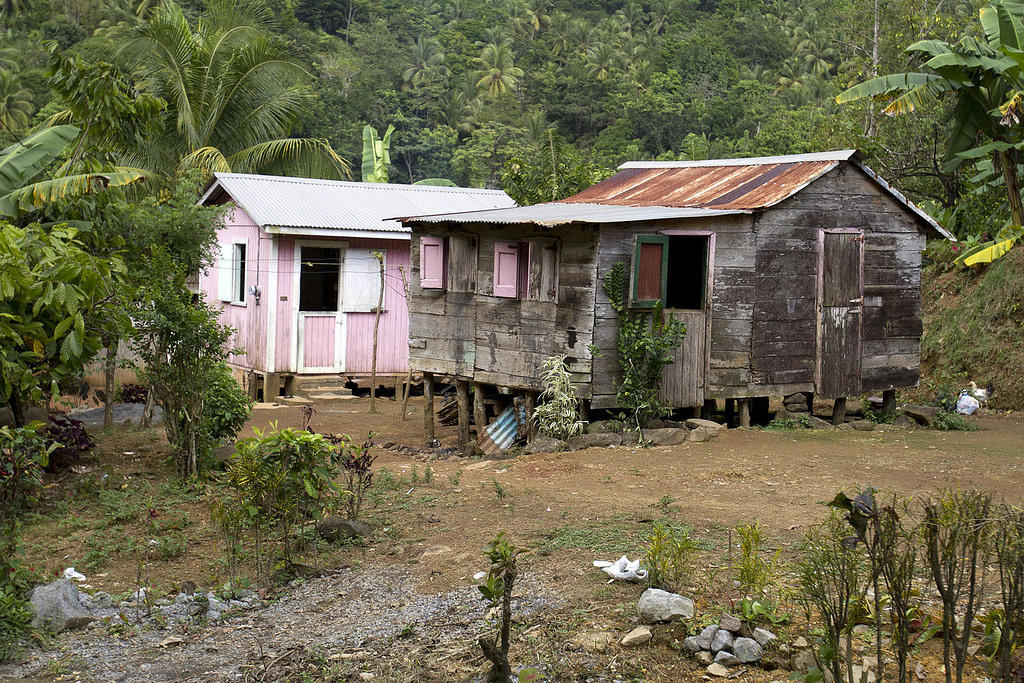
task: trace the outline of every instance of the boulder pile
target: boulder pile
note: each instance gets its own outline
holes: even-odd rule
[[[538,434],[525,449],[528,454],[581,450],[593,447],[634,447],[642,441],[651,446],[668,446],[691,442],[696,443],[708,441],[716,437],[727,426],[710,420],[692,418],[684,421],[654,420],[640,434],[636,431],[621,431],[621,423],[610,421],[596,421],[589,424],[585,433],[565,441]]]
[[[710,675],[723,677],[729,675],[729,668],[745,664],[755,664],[761,661],[764,656],[764,648],[777,638],[772,632],[762,628],[751,629],[735,616],[723,614],[718,624],[707,626],[699,634],[686,638],[683,643],[684,649],[692,653],[698,661],[708,666],[707,670]]]

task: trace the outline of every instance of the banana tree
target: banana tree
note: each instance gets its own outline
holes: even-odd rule
[[[117,168],[109,172],[73,174],[55,178],[40,178],[51,163],[60,158],[68,146],[79,136],[79,129],[71,125],[59,125],[40,130],[0,151],[0,217],[11,218],[65,198],[86,194],[109,187],[123,186],[142,181],[146,174],[138,169]]]
[[[362,172],[362,182],[387,183],[389,179],[390,153],[390,147],[391,137],[395,129],[393,125],[389,125],[383,137],[379,137],[377,131],[373,126],[365,125],[363,131]]]
[[[1005,115],[999,111],[1021,88],[1021,70],[1024,63],[1024,32],[1021,28],[1021,20],[1024,16],[1024,5],[996,2],[981,10],[980,18],[985,35],[984,41],[966,35],[954,44],[938,40],[921,40],[909,46],[905,52],[923,61],[922,70],[881,76],[853,86],[836,97],[838,104],[871,97],[890,98],[884,113],[896,115],[910,112],[947,94],[954,95],[953,127],[946,142],[947,171],[954,171],[968,159],[976,158],[979,140],[1002,143],[985,150],[992,158],[994,168],[1002,172],[1013,224],[1024,225],[1024,206],[1021,201],[1017,172],[1018,143],[1022,142],[1020,126],[1005,126]]]

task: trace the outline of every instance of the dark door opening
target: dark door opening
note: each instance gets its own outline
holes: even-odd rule
[[[338,310],[339,279],[340,273],[340,248],[301,247],[299,311],[321,311],[326,312]]]
[[[705,235],[674,235],[669,237],[668,254],[668,269],[666,283],[665,309],[705,310],[706,304],[708,246],[709,237]]]

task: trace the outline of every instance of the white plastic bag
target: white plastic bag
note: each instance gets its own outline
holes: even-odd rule
[[[980,405],[979,401],[965,391],[960,394],[956,406],[956,413],[964,415],[972,415],[979,409]]]
[[[630,562],[624,554],[620,559],[613,563],[599,560],[593,562],[594,566],[600,568],[614,579],[619,579],[634,582],[644,581],[647,577],[647,570],[640,568],[640,559]]]

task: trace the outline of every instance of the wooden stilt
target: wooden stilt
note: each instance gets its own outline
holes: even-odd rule
[[[883,391],[882,414],[889,415],[895,413],[896,407],[896,394],[895,389],[888,389]]]
[[[425,372],[423,375],[424,395],[423,412],[425,441],[429,441],[435,438],[434,419],[434,393],[433,374]]]
[[[528,441],[533,439],[535,431],[535,424],[533,417],[536,401],[537,393],[533,391],[525,391],[523,401],[525,416],[525,426],[526,432],[525,436]]]
[[[815,396],[814,392],[806,392],[805,394],[807,398],[807,406],[808,412],[813,415],[814,409],[814,396]]]
[[[716,399],[705,399],[704,402],[701,417],[705,419],[710,419],[717,410],[717,403]]]
[[[735,415],[735,399],[727,398],[725,401],[725,423],[728,427],[732,426]]]
[[[739,407],[739,427],[750,427],[751,423],[750,411],[751,405],[750,399],[744,398],[742,399],[738,399]]]
[[[458,424],[459,428],[458,437],[458,445],[463,448],[469,441],[469,425],[470,417],[469,394],[469,382],[465,380],[456,380],[457,399],[458,407]]]
[[[590,416],[590,403],[586,400],[582,400],[580,406],[580,419],[584,422],[589,422]]]
[[[473,412],[473,418],[475,425],[478,443],[487,426],[486,409],[484,401],[484,385],[480,383],[474,383]]]
[[[836,426],[843,424],[845,419],[847,398],[845,397],[839,397],[834,400],[832,419],[832,424]]]

